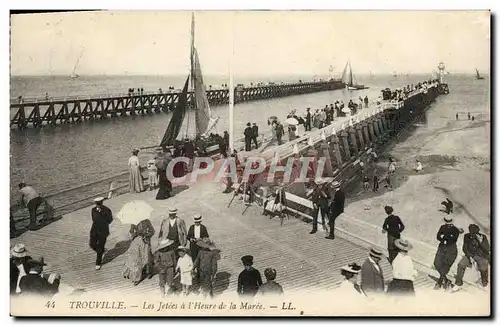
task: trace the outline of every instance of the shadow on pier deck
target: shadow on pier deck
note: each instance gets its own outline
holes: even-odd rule
[[[276,268],[278,274],[277,281],[283,286],[285,291],[304,289],[312,290],[316,289],[325,290],[334,288],[342,279],[339,273],[340,267],[348,263],[355,262],[360,264],[367,258],[367,248],[347,240],[340,232],[335,240],[326,240],[322,232],[309,236],[309,226],[299,219],[291,218],[280,225],[279,219],[272,219],[261,215],[262,209],[255,204],[242,215],[243,208],[241,202],[236,200],[227,208],[231,195],[222,194],[220,185],[215,183],[197,184],[169,199],[162,201],[155,200],[153,191],[139,194],[126,194],[112,199],[106,202],[116,215],[123,204],[134,199],[146,200],[154,209],[152,220],[154,227],[158,230],[162,215],[166,215],[169,207],[176,206],[179,210],[179,215],[190,226],[194,214],[201,212],[211,237],[222,250],[215,293],[236,291],[237,276],[242,269],[240,257],[247,254],[255,255],[255,267],[261,271],[268,267]],[[107,263],[98,272],[94,268],[95,254],[88,246],[88,235],[91,224],[90,206],[64,216],[61,220],[35,232],[29,231],[17,238],[12,240],[11,244],[24,243],[30,252],[44,255],[48,265],[46,270],[61,273],[63,283],[76,288],[82,288],[88,291],[122,291],[127,294],[150,293],[159,293],[157,276],[136,286],[124,279],[121,274],[128,246],[127,235],[130,227],[115,219],[111,226],[107,246],[108,251],[104,259]],[[416,282],[417,288],[433,286],[433,280],[421,273]],[[383,261],[383,268],[389,281],[392,277],[388,261]]]

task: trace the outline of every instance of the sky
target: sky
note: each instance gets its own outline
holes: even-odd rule
[[[473,73],[475,67],[486,74],[490,69],[490,13],[486,11],[251,11],[196,11],[195,41],[204,75],[227,75],[232,64],[234,75],[328,75],[331,65],[335,75],[340,75],[347,61],[350,61],[354,72],[359,74],[414,73],[432,73],[440,61],[444,62],[449,72],[456,73]],[[86,12],[16,15],[11,17],[11,75],[71,75],[81,54],[75,73],[83,75],[176,75],[189,73],[189,55],[191,11],[115,11],[111,12]]]

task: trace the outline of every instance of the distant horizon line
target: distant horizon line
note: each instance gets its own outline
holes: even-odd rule
[[[188,76],[189,74],[136,74],[124,73],[122,74],[79,74],[78,77],[112,77],[117,76],[124,77],[122,76],[141,77],[150,77],[154,76],[159,77],[175,77]],[[288,74],[281,73],[277,74],[261,74],[241,75],[237,75],[245,78],[252,77],[279,77],[277,76],[291,77],[295,76],[300,77],[323,78],[329,78],[329,75],[307,74]],[[71,77],[71,74],[10,74],[10,77]],[[394,73],[387,72],[385,73],[356,73],[357,76],[368,76],[372,75],[387,76],[392,76]],[[448,75],[475,75],[475,72],[456,71]],[[398,73],[398,76],[415,75],[427,75],[430,73],[421,72],[416,73]],[[220,75],[216,74],[204,74],[204,76],[219,77],[230,77],[225,74]],[[489,75],[489,71],[488,73],[482,73],[485,75]],[[336,79],[336,76],[332,77]]]

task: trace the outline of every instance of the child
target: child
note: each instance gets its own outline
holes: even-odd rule
[[[416,160],[416,169],[415,167],[416,172],[418,172],[422,171],[423,168],[421,162],[418,160]]]
[[[375,175],[373,179],[373,191],[376,192],[378,191],[379,185],[379,180],[377,175]]]
[[[147,162],[148,176],[149,186],[149,190],[151,190],[155,189],[158,183],[157,167],[156,166],[155,161],[156,160],[152,159]]]
[[[368,191],[369,187],[369,180],[368,176],[365,175],[363,178],[363,182],[364,190],[367,191]]]
[[[191,258],[187,253],[187,248],[183,246],[178,246],[178,250],[180,258],[178,260],[176,268],[176,272],[180,273],[180,282],[182,286],[182,291],[184,295],[187,295],[192,282],[193,262]]]

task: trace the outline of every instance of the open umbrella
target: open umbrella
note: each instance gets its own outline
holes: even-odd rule
[[[120,221],[125,224],[136,224],[145,219],[149,219],[154,209],[150,205],[143,201],[138,200],[134,200],[125,204],[120,211],[117,216]]]
[[[285,121],[285,123],[292,125],[298,125],[299,123],[297,119],[293,118],[287,118]]]

